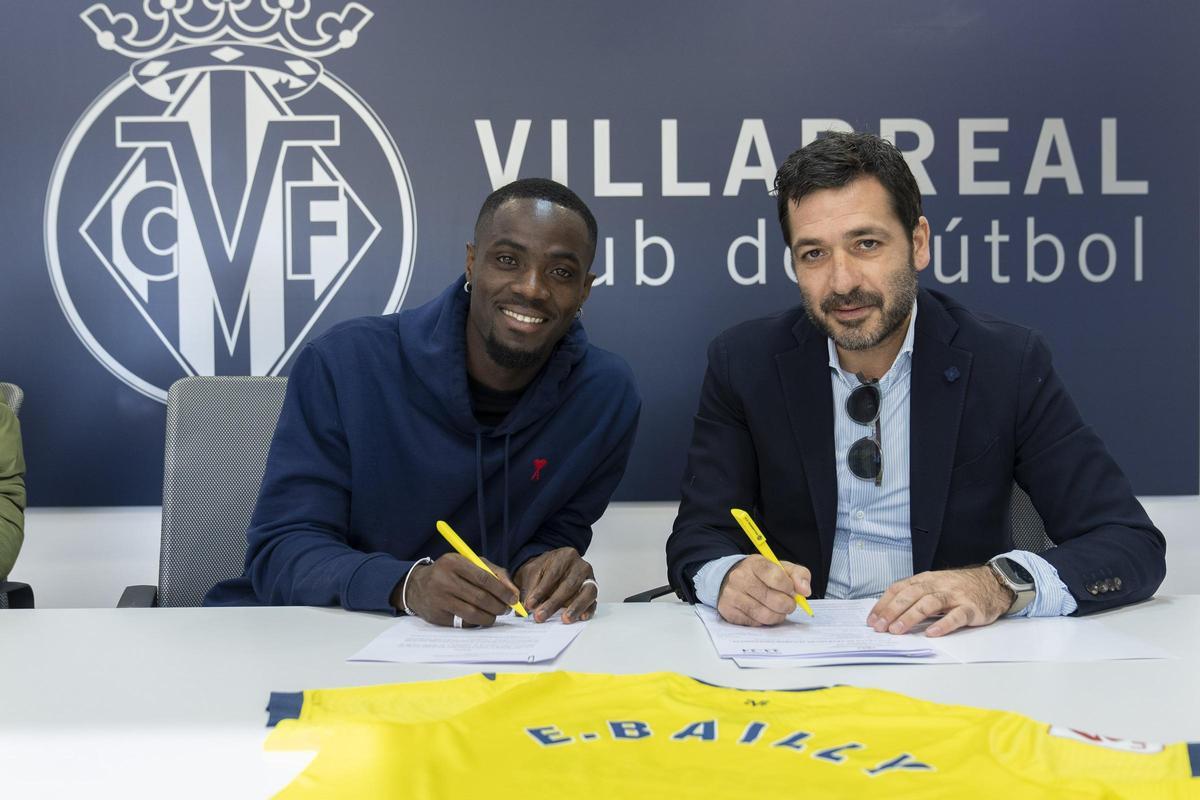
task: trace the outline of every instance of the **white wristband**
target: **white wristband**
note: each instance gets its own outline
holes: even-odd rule
[[[401,597],[403,614],[414,616],[418,616],[410,608],[407,603],[406,597],[407,585],[413,573],[419,565],[432,565],[433,561],[429,556],[416,561],[406,576],[402,588],[402,593]]]

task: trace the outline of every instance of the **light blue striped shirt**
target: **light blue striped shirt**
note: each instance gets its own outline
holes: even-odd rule
[[[915,304],[902,346],[890,369],[879,381],[881,393],[880,430],[883,465],[881,485],[857,477],[848,469],[847,454],[854,441],[874,434],[874,426],[855,423],[845,411],[847,398],[860,383],[857,377],[842,368],[834,341],[827,339],[835,416],[835,443],[838,498],[836,529],[826,597],[835,599],[878,597],[894,582],[913,575],[909,485],[911,440],[909,432],[912,362],[916,312]],[[1072,613],[1078,605],[1050,563],[1028,551],[1014,551],[1004,554],[1032,574],[1037,591],[1036,599],[1015,616],[1052,616]],[[715,608],[725,574],[745,556],[735,554],[706,563],[696,574],[694,584],[699,601]]]
[[[847,398],[861,383],[855,375],[843,369],[834,342],[827,339],[832,382],[838,499],[835,537],[826,597],[837,599],[879,596],[899,577],[912,575],[912,557],[909,495],[910,452],[909,419],[911,392],[912,357],[916,315],[914,307],[904,341],[891,367],[879,381],[881,396],[880,421],[881,448],[883,461],[881,485],[856,477],[849,471],[847,453],[856,440],[874,435],[874,424],[862,425],[852,420],[846,410]]]

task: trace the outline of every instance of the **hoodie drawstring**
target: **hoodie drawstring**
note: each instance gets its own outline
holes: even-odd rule
[[[482,434],[477,432],[475,437],[476,441],[477,508],[483,557],[491,559],[492,554],[489,550],[485,506],[483,471]],[[504,440],[503,522],[501,549],[496,563],[507,563],[510,537],[509,522],[509,470],[511,434],[506,434]]]
[[[503,504],[503,521],[502,556],[506,565],[509,555],[509,451],[509,447],[511,434],[506,434],[504,441],[504,481]]]
[[[483,475],[482,448],[482,435],[476,432],[476,466],[477,488],[477,508],[479,520],[481,541],[481,548],[484,558],[489,558],[487,530],[485,509]]]

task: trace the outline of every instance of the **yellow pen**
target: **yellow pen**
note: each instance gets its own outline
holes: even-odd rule
[[[487,566],[446,522],[438,520],[435,525],[438,531],[454,549],[458,553],[467,559],[473,564],[494,577],[498,576]],[[519,600],[510,607],[521,617],[529,617],[528,613]]]
[[[730,513],[753,543],[761,555],[776,565],[780,565],[780,563],[770,548],[764,535],[747,512],[741,509],[733,508]],[[794,597],[797,604],[810,616],[815,615],[804,595],[796,594]]]

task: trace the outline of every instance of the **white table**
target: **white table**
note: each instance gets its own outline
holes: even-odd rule
[[[1178,657],[1166,660],[1059,664],[1037,663],[837,667],[779,670],[741,670],[717,657],[692,608],[676,602],[630,605],[606,604],[566,653],[550,665],[473,666],[348,663],[344,659],[390,625],[388,617],[314,608],[45,610],[0,612],[0,789],[8,797],[263,797],[285,785],[308,762],[305,754],[262,752],[269,692],[450,677],[482,670],[515,671],[550,669],[619,673],[671,670],[718,684],[749,688],[789,688],[840,683],[889,689],[929,700],[1017,711],[1039,720],[1121,737],[1155,741],[1200,741],[1200,596],[1167,596],[1104,615],[1114,628],[1165,647]]]

